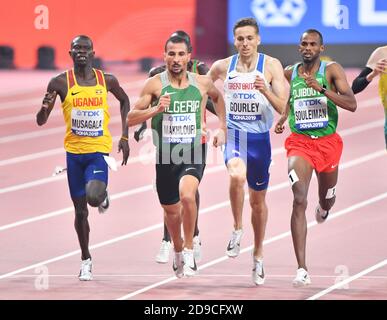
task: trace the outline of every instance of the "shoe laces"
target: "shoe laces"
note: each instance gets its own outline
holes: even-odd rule
[[[263,261],[260,259],[261,260],[254,259],[254,266],[253,271],[258,275],[261,277],[265,276],[264,275]]]
[[[297,271],[297,273],[296,278],[299,279],[303,280],[307,278],[308,276],[308,272],[303,268],[299,268]]]
[[[185,264],[193,268],[195,265],[194,259],[194,255],[193,250],[185,248],[183,251],[184,261]]]
[[[86,259],[88,260],[82,260],[81,267],[81,274],[89,273],[91,272],[92,264],[90,259]]]
[[[239,241],[237,240],[240,240],[241,235],[242,231],[241,230],[235,231],[235,229],[232,233],[232,236],[230,242],[230,247],[232,248],[237,244],[238,244]]]

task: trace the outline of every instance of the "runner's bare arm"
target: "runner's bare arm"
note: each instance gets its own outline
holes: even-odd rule
[[[135,104],[133,108],[128,114],[127,119],[127,123],[129,127],[136,125],[145,121],[151,118],[158,113],[162,112],[169,106],[170,100],[169,95],[165,95],[161,97],[157,106],[149,108],[149,106],[156,97],[159,97],[161,93],[161,83],[158,76],[152,77],[154,78],[147,79],[144,87],[137,102]]]
[[[211,67],[207,74],[208,75],[209,75],[213,82],[214,82],[219,79],[224,81],[226,76],[227,70],[227,66],[228,64],[227,59],[222,59],[224,60],[219,60],[215,62],[214,63]]]
[[[120,103],[120,109],[122,125],[122,131],[121,138],[118,145],[118,153],[122,150],[123,154],[123,160],[121,165],[126,165],[129,157],[130,151],[128,140],[128,127],[126,121],[128,113],[130,109],[130,103],[129,99],[127,95],[120,85],[116,77],[110,74],[105,74],[105,78],[107,87],[107,90],[111,92]]]
[[[289,98],[284,111],[279,119],[276,124],[274,129],[275,133],[280,134],[284,131],[285,127],[284,124],[286,121],[288,117],[290,109],[290,96]]]
[[[220,122],[220,126],[222,129],[226,129],[226,120],[225,103],[223,97],[221,93],[215,86],[211,79],[207,76],[203,76],[204,82],[207,89],[207,93],[208,95],[214,103],[215,110]]]
[[[335,103],[338,106],[349,111],[354,112],[357,107],[357,103],[355,97],[351,88],[346,78],[346,76],[342,66],[337,63],[333,63],[327,66],[327,71],[331,72],[333,82],[337,90],[337,93],[331,90],[325,91],[325,96]]]
[[[271,85],[273,90],[269,90],[265,85],[260,85],[263,80],[257,77],[255,84],[256,84],[256,89],[260,91],[268,100],[275,110],[280,114],[282,114],[285,108],[287,99],[287,92],[286,90],[284,72],[282,66],[278,59],[269,57],[269,62],[268,60],[267,65],[272,76]]]
[[[46,123],[51,112],[55,104],[56,97],[59,93],[62,101],[63,101],[68,91],[64,89],[68,87],[65,79],[65,75],[61,74],[51,79],[47,87],[47,91],[43,99],[42,105],[36,116],[36,123],[40,126]]]

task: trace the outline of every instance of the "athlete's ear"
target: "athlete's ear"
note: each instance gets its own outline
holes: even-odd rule
[[[323,45],[321,45],[320,48],[320,52],[323,52],[325,50],[325,46]]]
[[[259,46],[261,43],[261,39],[260,35],[257,35],[258,39],[257,43],[258,43]]]

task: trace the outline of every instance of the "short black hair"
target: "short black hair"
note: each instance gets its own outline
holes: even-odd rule
[[[170,38],[174,36],[179,36],[185,39],[187,44],[188,44],[188,52],[191,53],[192,51],[192,45],[191,40],[189,34],[182,30],[177,30],[171,34]]]
[[[255,28],[256,29],[256,33],[259,34],[259,27],[257,22],[255,18],[249,17],[245,18],[242,18],[240,19],[234,24],[233,29],[233,33],[235,36],[235,30],[238,28],[247,26],[251,26]]]
[[[190,44],[187,40],[187,39],[178,35],[173,35],[169,38],[168,38],[165,44],[165,48],[164,49],[166,53],[167,51],[167,45],[169,42],[176,43],[184,43],[186,45],[187,49],[188,53],[189,52]]]
[[[320,40],[320,45],[323,45],[324,44],[323,40],[323,36],[322,36],[321,32],[316,29],[308,29],[302,33],[300,40],[301,42],[303,34],[308,33],[306,34],[314,33],[318,35]]]
[[[89,40],[91,44],[92,49],[93,47],[93,42],[91,38],[89,36],[85,35],[77,35],[76,38],[75,36],[71,42],[71,46],[70,47],[71,49],[73,45],[76,40],[79,39]]]

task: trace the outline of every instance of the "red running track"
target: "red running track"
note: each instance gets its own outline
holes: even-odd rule
[[[149,137],[139,145],[132,139],[130,164],[110,174],[109,189],[113,201],[107,215],[99,215],[95,209],[90,209],[91,241],[94,269],[94,281],[80,282],[77,277],[80,261],[77,238],[73,226],[73,212],[65,175],[51,176],[55,166],[66,164],[62,145],[64,128],[58,103],[49,122],[45,127],[38,127],[34,120],[47,83],[53,74],[49,72],[2,72],[0,87],[8,89],[0,93],[0,244],[0,299],[169,299],[173,300],[198,299],[252,300],[273,299],[387,299],[386,209],[387,199],[386,155],[383,133],[384,114],[374,84],[358,97],[358,110],[354,113],[340,112],[339,132],[344,139],[344,150],[340,170],[336,204],[328,221],[322,225],[315,225],[313,211],[317,201],[317,188],[315,178],[311,183],[307,216],[309,224],[307,244],[307,260],[312,280],[310,287],[294,289],[291,282],[295,275],[296,267],[290,232],[290,220],[292,197],[287,178],[287,161],[282,145],[289,131],[281,135],[271,135],[274,152],[270,188],[267,198],[269,214],[264,251],[267,280],[264,286],[256,287],[251,280],[251,256],[252,234],[248,201],[245,201],[242,252],[237,259],[229,259],[224,255],[232,228],[232,217],[228,200],[228,177],[219,151],[209,153],[209,162],[201,186],[201,210],[199,220],[203,254],[198,276],[187,279],[175,279],[170,263],[161,266],[154,261],[162,236],[162,212],[153,186],[155,177],[152,153],[153,148]],[[117,72],[118,76],[133,104],[144,80],[145,74]],[[120,135],[119,105],[112,99],[112,132],[115,137]],[[358,70],[348,70],[347,74],[350,82]],[[209,114],[209,127],[214,129],[216,120]],[[121,160],[115,143],[112,155]],[[344,281],[343,288],[337,288],[339,281]],[[17,88],[23,81],[23,90]]]

